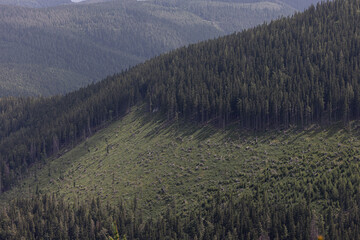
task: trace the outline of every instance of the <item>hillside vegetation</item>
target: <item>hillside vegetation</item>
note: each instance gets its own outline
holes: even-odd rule
[[[25,238],[104,239],[111,235],[134,239],[315,239],[321,234],[327,239],[359,239],[360,194],[359,157],[359,88],[360,40],[359,36],[360,0],[338,0],[313,7],[303,13],[225,37],[178,49],[69,94],[48,98],[4,98],[0,100],[0,183],[3,206],[0,210],[0,238],[11,239]],[[31,197],[21,201],[24,195]]]
[[[360,17],[358,1],[336,1],[321,5],[318,9],[312,8],[302,14],[230,36],[180,49],[137,66],[116,76],[110,77],[101,82],[62,97],[35,99],[4,99],[0,100],[1,142],[0,148],[1,160],[1,191],[8,190],[15,179],[26,173],[28,166],[56,153],[63,148],[79,142],[109,121],[123,115],[134,105],[144,103],[149,112],[161,111],[169,120],[179,118],[202,123],[210,123],[222,127],[229,123],[237,122],[239,127],[260,130],[288,127],[292,124],[306,126],[314,122],[326,124],[341,120],[345,125],[348,121],[359,117],[359,51],[358,22]]]
[[[0,96],[44,96],[60,94],[74,90],[135,65],[157,55],[179,47],[205,40],[248,28],[283,15],[290,15],[294,10],[286,5],[273,2],[258,2],[254,3],[203,1],[174,1],[173,5],[165,1],[138,1],[124,0],[90,4],[82,3],[50,8],[34,9],[0,5],[0,47],[2,51],[0,58]]]
[[[71,202],[77,201],[90,203],[90,199],[98,197],[102,200],[117,203],[119,199],[129,203],[137,196],[139,205],[146,214],[159,213],[168,204],[174,200],[179,209],[192,209],[201,197],[209,198],[219,189],[234,196],[248,191],[254,194],[254,188],[262,194],[267,193],[269,202],[275,200],[285,204],[296,203],[301,199],[306,200],[319,209],[330,207],[329,201],[339,201],[339,196],[332,191],[347,174],[354,174],[353,184],[360,184],[355,173],[360,166],[357,161],[360,156],[359,122],[353,122],[344,130],[339,124],[323,128],[315,124],[306,129],[295,128],[256,133],[252,131],[236,130],[237,126],[231,126],[221,131],[209,125],[204,126],[192,124],[187,124],[182,121],[169,121],[159,116],[155,117],[145,113],[142,107],[137,107],[124,117],[94,135],[72,149],[66,149],[47,162],[34,165],[30,170],[30,176],[19,183],[19,187],[5,194],[3,198],[14,196],[30,196],[36,193],[53,193]],[[350,165],[354,168],[346,170],[346,174],[340,170]],[[313,186],[309,187],[309,180]]]
[[[36,164],[29,170],[30,176],[20,182],[16,188],[2,195],[1,199],[11,203],[11,208],[4,219],[2,234],[8,239],[24,236],[31,236],[35,225],[39,229],[36,236],[63,237],[73,239],[75,235],[82,239],[101,239],[114,234],[111,225],[116,222],[120,231],[120,236],[126,235],[129,239],[165,239],[170,236],[181,239],[210,239],[214,234],[220,239],[255,239],[268,236],[272,239],[312,239],[313,234],[324,234],[327,239],[342,239],[347,234],[354,239],[358,235],[356,218],[360,215],[357,209],[360,193],[359,159],[360,155],[359,121],[352,122],[345,129],[338,125],[323,128],[315,124],[306,129],[275,130],[258,133],[252,131],[238,130],[233,125],[222,131],[210,126],[201,126],[178,121],[169,122],[159,114],[155,116],[144,112],[143,107],[134,107],[126,116],[100,131],[72,149],[60,152],[58,157],[49,159],[46,163]],[[11,202],[11,198],[28,198],[32,200]],[[18,228],[11,227],[12,221],[17,222]],[[14,209],[21,215],[13,214]],[[50,230],[53,225],[57,231]],[[41,194],[50,194],[45,198]],[[55,227],[58,221],[61,227]]]

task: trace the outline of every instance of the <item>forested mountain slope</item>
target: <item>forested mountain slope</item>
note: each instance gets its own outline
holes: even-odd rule
[[[359,1],[336,1],[321,5],[318,9],[312,8],[302,14],[298,14],[292,18],[284,19],[240,33],[180,49],[153,59],[120,74],[106,79],[101,82],[62,97],[35,99],[4,99],[0,101],[1,117],[0,141],[2,191],[9,189],[14,180],[26,172],[27,166],[58,152],[62,148],[78,142],[109,121],[125,114],[131,106],[144,103],[149,112],[161,111],[169,120],[181,118],[202,123],[211,123],[222,127],[231,122],[237,122],[238,126],[258,130],[288,126],[294,124],[305,126],[315,122],[325,124],[341,120],[345,124],[350,120],[359,118],[359,76],[360,38],[358,37],[360,16]]]
[[[325,235],[325,239],[359,239],[360,194],[359,163],[359,133],[360,25],[360,0],[336,0],[310,9],[293,17],[279,20],[239,33],[172,51],[118,74],[66,95],[47,98],[4,98],[0,100],[0,173],[2,197],[32,195],[33,199],[8,201],[0,212],[1,226],[0,237],[8,239],[29,238],[77,238],[104,239],[109,235],[116,236],[116,230],[111,230],[111,224],[117,225],[121,235],[134,239],[208,239],[212,237],[219,239],[316,239],[319,234]],[[147,212],[157,208],[161,216]],[[119,196],[126,204],[117,204]],[[92,197],[100,200],[84,201]],[[104,200],[108,202],[105,206],[100,204]],[[39,196],[45,192],[51,195]]]
[[[294,9],[286,4],[269,1],[258,1],[247,3],[235,1],[160,1],[138,1],[124,0],[90,4],[84,3],[74,4],[53,8],[34,9],[5,6],[0,6],[0,45],[1,49],[0,64],[0,96],[52,95],[71,91],[113,74],[159,54],[178,47],[242,30],[282,16],[286,16],[293,13]]]
[[[262,235],[275,239],[311,239],[315,233],[327,235],[325,239],[344,239],[343,235],[350,235],[357,240],[359,222],[355,219],[359,215],[360,177],[358,173],[360,169],[360,121],[353,121],[345,130],[339,125],[324,127],[315,124],[305,129],[274,130],[263,132],[240,130],[234,125],[221,130],[209,125],[203,126],[181,121],[169,121],[160,114],[145,113],[142,106],[132,108],[126,116],[99,131],[71,150],[61,151],[58,158],[50,158],[44,163],[34,164],[29,170],[29,176],[19,182],[16,188],[0,195],[0,202],[11,202],[11,207],[1,212],[0,239],[15,239],[25,235],[41,237],[47,235],[53,239],[61,236],[72,239],[78,235],[80,239],[105,239],[105,234],[114,236],[111,225],[116,222],[121,235],[126,234],[128,239],[160,239],[170,236],[185,239],[209,239],[215,235],[220,239],[257,239]]]

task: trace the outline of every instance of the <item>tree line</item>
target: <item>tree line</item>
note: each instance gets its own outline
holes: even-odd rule
[[[359,202],[351,206],[351,211],[342,208],[335,211],[330,208],[322,214],[315,212],[305,200],[295,204],[286,205],[278,204],[270,204],[265,195],[257,199],[250,196],[234,197],[230,195],[217,193],[214,197],[200,202],[198,207],[194,209],[189,213],[179,214],[174,203],[170,204],[167,210],[163,215],[146,218],[136,206],[136,198],[131,206],[127,206],[121,201],[116,206],[103,203],[98,199],[93,199],[90,204],[80,203],[70,204],[55,195],[37,195],[30,199],[18,199],[13,201],[7,206],[0,208],[0,239],[108,239],[112,236],[120,236],[125,239],[242,239],[284,239],[315,240],[319,236],[325,236],[325,239],[358,239],[360,236],[358,219],[360,215]]]
[[[144,104],[148,112],[160,111],[170,120],[181,118],[201,123],[212,123],[218,126],[225,126],[230,123],[237,122],[238,126],[258,130],[281,127],[287,127],[292,124],[303,126],[313,123],[330,123],[340,121],[346,122],[359,118],[359,73],[360,39],[358,35],[360,16],[359,12],[360,0],[338,0],[312,7],[303,13],[225,37],[182,48],[167,54],[162,55],[121,73],[107,78],[100,82],[66,95],[47,98],[4,98],[0,100],[0,183],[1,191],[7,191],[16,180],[26,174],[28,167],[37,162],[46,161],[47,157],[56,155],[65,147],[69,148],[93,133],[97,129],[126,113],[135,104]]]

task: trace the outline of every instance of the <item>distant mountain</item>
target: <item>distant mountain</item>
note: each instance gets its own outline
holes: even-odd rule
[[[65,147],[73,146],[109,122],[124,115],[135,105],[142,105],[149,112],[160,112],[169,122],[180,119],[201,124],[212,124],[222,128],[235,122],[238,127],[260,131],[276,128],[287,128],[292,125],[305,126],[315,123],[327,124],[340,121],[347,125],[350,120],[360,119],[360,39],[358,35],[360,28],[360,6],[358,1],[350,1],[345,4],[341,0],[325,4],[317,8],[312,7],[306,11],[291,18],[286,18],[239,33],[181,48],[168,54],[164,54],[121,73],[107,78],[102,81],[63,96],[48,98],[5,98],[0,100],[0,168],[8,174],[2,174],[2,191],[8,190],[16,178],[26,171],[27,167],[57,153]]]
[[[311,5],[313,4],[315,5],[320,2],[324,2],[327,0],[279,0],[282,2],[291,6],[297,10],[297,11],[301,11],[307,8]],[[331,1],[329,0],[328,0],[326,1]]]
[[[84,4],[91,3],[96,3],[114,1],[121,1],[119,0],[0,0],[0,4],[7,5],[21,6],[25,7],[38,8],[50,7],[57,6],[74,3],[80,3]],[[270,0],[267,2],[275,2],[280,4],[285,3],[297,10],[300,11],[308,7],[312,4],[316,4],[322,0],[295,0],[297,1],[289,0]],[[254,3],[265,2],[262,0],[194,0],[199,3],[203,2],[207,2],[240,3]],[[163,2],[168,4],[181,3],[181,2],[186,4],[187,1],[174,0],[170,1],[158,0],[138,0],[136,1],[159,2]]]
[[[322,239],[360,239],[360,175],[360,24],[360,0],[336,0],[307,10],[302,13],[224,37],[188,46],[157,57],[67,95],[47,98],[0,98],[0,178],[1,200],[16,196],[13,201],[5,201],[0,213],[0,239],[42,238],[59,239],[103,239],[110,235],[133,239]]]
[[[24,7],[39,8],[50,7],[62,5],[66,4],[70,4],[73,2],[70,0],[0,0],[0,4],[5,5],[23,6]]]
[[[124,0],[89,4],[85,2],[52,8],[33,9],[7,6],[0,6],[0,46],[1,50],[0,63],[0,96],[50,95],[68,92],[120,71],[152,57],[182,46],[226,34],[242,30],[282,16],[286,16],[295,12],[292,7],[277,1],[254,1],[250,3],[238,1],[200,1],[196,0],[186,1],[136,1]],[[48,4],[55,4],[55,2],[43,1]]]
[[[195,15],[182,10],[139,2],[127,1],[96,4],[71,6],[65,6],[57,8],[31,9],[4,6],[0,7],[0,45],[3,51],[0,57],[1,81],[0,96],[9,95],[47,95],[67,92],[75,89],[136,64],[156,55],[183,45],[223,34],[224,32]]]

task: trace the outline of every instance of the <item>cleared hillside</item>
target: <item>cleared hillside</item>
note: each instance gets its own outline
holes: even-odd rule
[[[356,174],[359,169],[360,147],[359,122],[353,122],[345,129],[338,125],[323,128],[315,124],[304,130],[295,128],[257,133],[250,131],[238,130],[236,125],[220,130],[208,125],[204,126],[185,123],[181,121],[168,121],[159,115],[155,116],[145,113],[142,107],[135,107],[127,115],[72,149],[65,149],[57,157],[35,165],[30,170],[30,176],[19,182],[18,187],[2,195],[2,200],[17,197],[33,196],[37,193],[53,193],[70,202],[89,202],[95,198],[115,204],[121,199],[130,206],[134,198],[138,198],[138,206],[147,216],[163,213],[171,202],[175,202],[179,211],[186,212],[196,206],[203,199],[209,198],[218,191],[236,196],[247,194],[266,194],[270,202],[287,205],[298,203],[303,200],[309,202],[311,207],[319,211],[330,207],[336,209],[343,196],[335,190],[342,181],[351,181],[353,186],[349,196],[355,195],[360,184],[360,179]]]
[[[1,198],[4,202],[0,209],[0,238],[7,239],[35,238],[70,239],[107,239],[111,236],[133,239],[318,239],[360,239],[360,152],[359,45],[360,1],[339,0],[311,8],[304,13],[233,35],[180,49],[158,57],[100,82],[63,96],[48,98],[8,98],[0,100],[0,148]]]
[[[358,24],[360,16],[358,12],[359,2],[351,2],[347,5],[337,1],[325,4],[288,19],[284,19],[240,33],[180,49],[153,59],[88,87],[61,97],[41,98],[1,99],[0,104],[1,113],[0,144],[2,180],[1,185],[2,192],[8,190],[27,172],[27,167],[48,157],[55,154],[62,149],[83,140],[95,130],[105,126],[109,122],[124,115],[133,105],[144,104],[149,112],[160,111],[168,120],[177,119],[223,127],[236,122],[240,128],[264,131],[294,125],[305,127],[314,123],[326,125],[340,121],[346,125],[349,121],[358,119],[360,115],[359,52]]]

